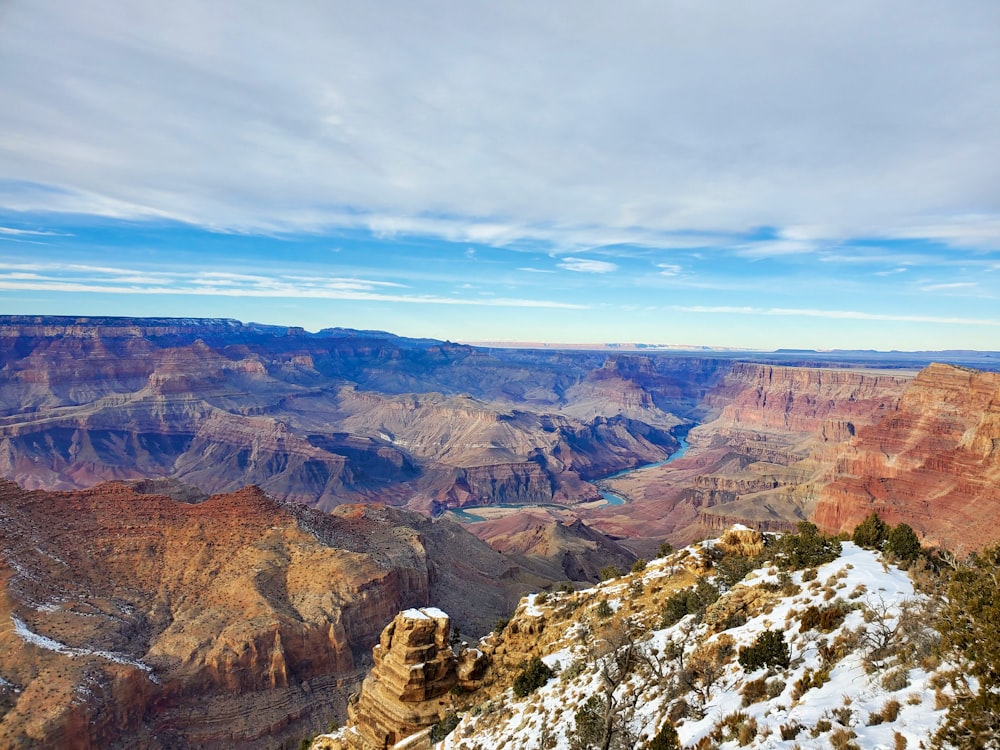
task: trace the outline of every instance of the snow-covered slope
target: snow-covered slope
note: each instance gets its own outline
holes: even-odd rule
[[[691,582],[690,565],[712,545],[652,561],[644,571],[609,581],[585,591],[524,599],[512,621],[548,617],[543,662],[557,672],[546,684],[520,699],[509,690],[470,707],[452,733],[438,747],[442,750],[570,750],[581,736],[576,727],[597,714],[602,729],[606,714],[614,719],[613,747],[642,748],[668,721],[675,725],[682,747],[821,748],[899,749],[926,746],[944,716],[951,694],[933,653],[934,633],[929,628],[932,603],[915,590],[909,574],[883,562],[878,554],[844,542],[839,558],[813,569],[782,573],[770,565],[752,572],[709,607],[702,618],[692,614],[665,628],[660,613],[674,581]],[[752,646],[765,631],[778,631],[788,645],[790,663],[747,671],[740,663],[740,649]],[[573,611],[572,618],[560,619],[557,612]],[[605,712],[609,697],[614,710]]]

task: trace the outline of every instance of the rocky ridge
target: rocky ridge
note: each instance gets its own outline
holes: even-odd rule
[[[105,484],[86,491],[61,493],[31,492],[0,481],[0,729],[0,745],[11,748],[49,746],[73,748],[156,747],[269,747],[303,736],[344,711],[347,696],[363,673],[370,649],[385,624],[398,610],[439,601],[450,608],[466,633],[483,632],[527,588],[546,584],[545,579],[529,575],[456,525],[397,509],[373,505],[344,505],[328,516],[299,505],[282,505],[255,487],[192,504],[160,495],[143,495],[122,484]]]
[[[737,582],[722,585],[713,565],[723,554],[768,556],[768,548],[759,534],[746,529],[727,532],[719,542],[707,542],[650,562],[645,569],[583,591],[525,598],[502,632],[490,634],[479,646],[491,661],[484,685],[467,696],[452,697],[458,719],[438,750],[492,750],[499,747],[538,747],[568,750],[589,734],[611,727],[614,746],[642,746],[667,727],[675,727],[681,747],[913,747],[927,744],[959,693],[948,676],[949,665],[933,657],[934,632],[927,626],[935,604],[933,597],[918,591],[906,573],[880,560],[876,554],[845,542],[839,556],[809,571],[793,571],[782,577],[767,562]],[[699,580],[721,586],[721,596],[696,614],[681,615],[676,622],[663,622],[664,603]],[[741,655],[767,633],[779,632],[788,650],[788,660],[756,666]],[[539,657],[554,673],[526,692],[513,693],[509,685],[531,657]],[[402,740],[394,748],[430,747],[426,733]]]

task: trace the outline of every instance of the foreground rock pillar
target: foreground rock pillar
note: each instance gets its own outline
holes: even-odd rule
[[[456,670],[457,660],[450,647],[450,620],[447,614],[436,608],[404,610],[382,631],[379,644],[373,648],[374,667],[364,681],[359,697],[348,706],[349,724],[343,736],[349,750],[383,750],[441,720],[450,704],[448,692],[459,681]]]

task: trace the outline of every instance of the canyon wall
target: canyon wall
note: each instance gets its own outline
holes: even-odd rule
[[[596,528],[615,537],[631,537],[631,547],[647,555],[665,538],[680,545],[740,522],[770,532],[791,529],[800,520],[811,518],[822,487],[831,479],[842,451],[848,447],[859,430],[893,413],[914,376],[908,373],[778,366],[737,362],[704,397],[705,421],[687,433],[689,448],[683,458],[606,482],[610,488],[632,500],[628,505],[597,509],[585,515]]]
[[[142,495],[121,484],[102,485],[86,491],[66,493],[29,492],[4,481],[0,485],[0,705],[0,746],[12,748],[44,746],[95,748],[154,746],[270,748],[313,732],[344,712],[347,695],[363,672],[370,649],[387,621],[400,609],[440,602],[449,606],[467,633],[483,632],[508,611],[522,592],[548,583],[544,578],[532,577],[456,525],[377,505],[344,505],[328,516],[298,505],[282,505],[254,487],[193,504],[155,495]]]
[[[293,329],[217,320],[112,319],[0,317],[0,475],[33,489],[83,489],[101,481],[169,477],[195,486],[204,492],[229,492],[254,482],[275,497],[329,510],[339,503],[376,500],[432,512],[469,504],[545,502],[578,503],[598,497],[589,479],[667,456],[678,444],[671,432],[694,411],[707,382],[721,376],[729,363],[597,354],[489,353],[454,344],[405,339],[382,333],[334,330],[312,334]]]
[[[907,522],[927,544],[940,544],[953,550],[967,552],[1000,540],[1000,373],[982,372],[937,363],[924,369],[904,394],[897,409],[861,429],[837,462],[831,482],[823,489],[813,517],[818,524],[830,530],[850,530],[868,514],[875,511],[889,523]]]

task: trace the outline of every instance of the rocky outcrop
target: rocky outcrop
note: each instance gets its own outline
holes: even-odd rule
[[[450,646],[450,618],[441,610],[433,608],[407,610],[398,614],[382,632],[379,642],[373,649],[374,666],[364,681],[359,696],[349,707],[349,722],[345,732],[343,745],[348,750],[383,750],[441,720],[450,704],[447,692],[458,683],[457,659]]]
[[[876,511],[889,523],[905,522],[915,529],[926,544],[940,544],[955,550],[971,551],[1000,539],[1000,532],[996,520],[1000,512],[1000,374],[937,364],[925,368],[908,388],[894,411],[883,416],[878,422],[861,429],[837,465],[834,478],[823,490],[814,515],[816,523],[829,530],[850,530],[868,514]]]
[[[717,388],[706,395],[705,405],[719,412],[713,424],[713,433],[719,433],[727,424],[734,428],[823,435],[828,438],[851,431],[851,425],[872,423],[880,415],[893,410],[904,389],[912,378],[906,374],[889,374],[872,371],[806,367],[786,367],[736,362]]]
[[[469,530],[492,547],[518,562],[524,567],[554,579],[596,582],[602,569],[611,566],[627,571],[635,561],[636,556],[629,550],[589,526],[578,518],[559,517],[568,514],[548,509],[533,509],[503,518],[468,525]]]
[[[525,578],[519,568],[456,525],[381,505],[340,506],[329,516],[298,505],[283,505],[254,487],[191,504],[160,495],[143,495],[122,484],[111,484],[73,493],[30,492],[0,481],[0,679],[0,746],[11,748],[46,746],[97,748],[132,747],[269,748],[316,731],[345,711],[347,695],[363,672],[367,655],[386,621],[402,608],[424,606],[433,599],[453,605],[465,633],[481,633],[510,609],[520,593],[546,583],[542,578]]]

